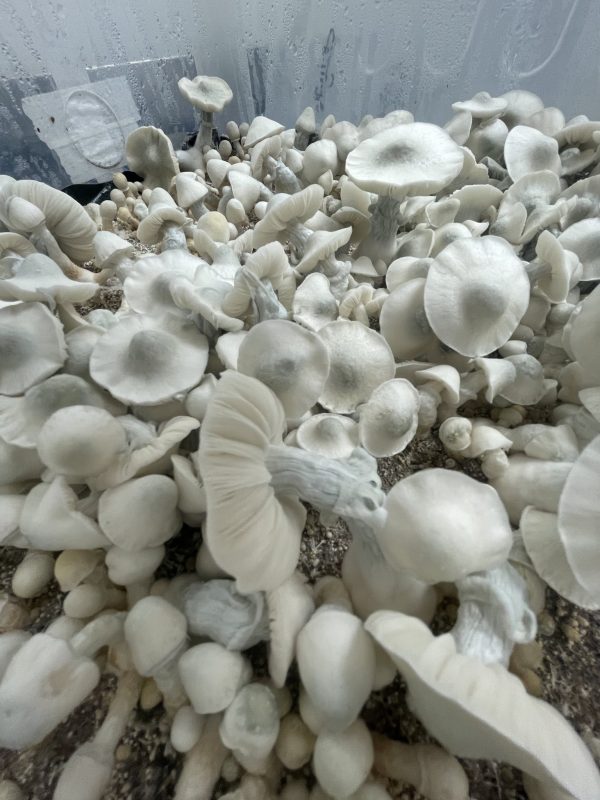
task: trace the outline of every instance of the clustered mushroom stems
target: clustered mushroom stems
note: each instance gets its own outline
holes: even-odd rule
[[[298,496],[321,511],[331,511],[339,516],[358,519],[371,518],[372,512],[381,507],[385,498],[377,472],[376,460],[358,447],[345,462],[283,445],[271,445],[267,449],[265,463],[271,475],[271,484],[277,494],[288,494]]]
[[[243,266],[240,271],[251,295],[251,301],[254,313],[251,315],[256,323],[269,319],[288,319],[288,312],[279,300],[276,293],[269,280],[261,280],[252,272]]]
[[[515,643],[524,643],[534,639],[536,632],[536,618],[527,601],[527,589],[519,573],[509,564],[505,563],[501,567],[472,574],[457,582],[459,605],[457,620],[451,632],[459,652],[473,657],[485,663],[497,663],[507,667]]]
[[[370,229],[366,238],[361,242],[360,249],[366,253],[382,253],[380,257],[389,252],[388,261],[394,253],[396,238],[401,222],[401,200],[379,195],[375,203],[371,206]]]
[[[163,234],[161,245],[161,251],[177,249],[182,249],[187,251],[188,249],[185,233],[181,225],[173,222],[167,222],[162,226]]]

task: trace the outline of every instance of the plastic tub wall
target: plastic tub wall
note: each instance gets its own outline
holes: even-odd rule
[[[357,0],[247,0],[4,0],[0,0],[2,27],[0,50],[0,172],[46,180],[55,185],[109,175],[105,156],[89,159],[72,124],[77,98],[71,93],[87,88],[98,97],[96,116],[116,119],[123,135],[115,137],[115,148],[135,124],[155,124],[169,133],[177,146],[194,124],[193,113],[176,91],[178,77],[200,73],[220,75],[230,83],[235,98],[221,119],[247,120],[262,112],[291,126],[302,108],[312,104],[321,120],[330,111],[339,119],[359,120],[367,112],[378,116],[395,108],[409,108],[418,119],[442,123],[450,116],[450,103],[484,89],[496,94],[512,88],[527,88],[539,94],[547,105],[559,105],[568,117],[582,112],[595,119],[600,115],[599,72],[600,3],[596,0]],[[64,108],[71,103],[71,117]]]

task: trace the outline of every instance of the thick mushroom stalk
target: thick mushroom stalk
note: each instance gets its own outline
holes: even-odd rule
[[[137,702],[139,696],[142,680],[134,671],[128,671],[120,677],[116,692],[110,704],[107,715],[95,736],[88,742],[77,748],[65,764],[54,793],[53,800],[71,800],[84,797],[88,800],[101,800],[109,783],[114,763],[114,752],[125,730],[129,717]]]
[[[275,291],[270,281],[262,279],[243,266],[236,275],[236,281],[245,284],[246,291],[249,293],[254,313],[252,319],[254,324],[270,319],[288,319],[288,311],[279,300]]]
[[[302,190],[303,186],[298,178],[291,169],[280,160],[268,155],[264,163],[271,176],[274,190],[279,193],[292,194]]]
[[[219,726],[221,722],[221,714],[209,716],[204,730],[197,743],[186,755],[183,768],[176,786],[174,800],[210,800],[220,775],[222,765],[228,753],[227,749],[221,740],[219,732]]]
[[[537,627],[535,614],[528,605],[526,584],[517,571],[506,562],[502,567],[472,574],[457,582],[460,603],[457,621],[451,632],[459,652],[475,657],[485,664],[498,663],[507,667],[515,643],[531,642],[535,637]]]
[[[382,508],[385,497],[377,471],[376,460],[360,448],[356,448],[347,460],[341,461],[283,445],[270,445],[266,454],[265,464],[272,477],[271,484],[279,496],[287,494],[299,497],[322,511],[332,511],[340,517],[370,522],[374,517],[374,512]]]
[[[401,220],[400,206],[402,201],[392,198],[379,195],[375,203],[370,206],[371,213],[369,234],[360,244],[356,252],[355,257],[367,256],[375,263],[380,259],[387,265],[394,259],[397,248],[396,239]]]

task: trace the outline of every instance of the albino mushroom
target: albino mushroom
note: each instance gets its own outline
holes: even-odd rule
[[[369,731],[363,720],[356,720],[345,730],[332,732],[327,730],[319,732],[315,743],[313,759],[313,770],[320,786],[326,794],[336,798],[348,797],[358,790],[370,773],[374,758],[373,742]]]
[[[238,761],[249,771],[259,770],[273,749],[279,733],[279,717],[277,703],[272,691],[264,684],[250,683],[242,687],[224,713],[219,730],[222,741],[231,750]]]
[[[504,156],[507,169],[510,176],[513,181],[533,172],[544,170],[550,170],[559,176],[561,172],[561,164],[558,152],[558,144],[554,138],[549,137],[532,127],[523,125],[517,125],[510,130],[504,145]]]
[[[307,585],[304,577],[296,571],[278,587],[266,593],[266,599],[268,608],[270,640],[268,665],[271,678],[275,687],[280,688],[284,686],[288,671],[295,657],[297,636],[314,612],[315,605],[311,590]]]
[[[418,277],[404,282],[392,290],[383,303],[380,316],[380,331],[388,343],[396,359],[400,361],[417,357],[425,353],[435,343],[435,335],[425,313],[424,300],[424,295],[426,283],[425,278]]]
[[[294,321],[310,330],[318,331],[330,322],[334,321],[338,315],[338,303],[335,296],[331,291],[329,279],[321,273],[310,273],[303,281],[294,293],[292,307]]]
[[[160,250],[179,249],[187,250],[187,246],[185,234],[182,227],[187,223],[188,219],[184,211],[177,206],[169,193],[161,187],[155,187],[152,192],[148,206],[148,213],[140,223],[137,232],[139,241],[147,245],[160,243]]]
[[[313,415],[299,426],[296,432],[296,439],[298,446],[310,452],[333,458],[346,458],[350,456],[353,450],[359,446],[359,431],[357,423],[349,417],[338,414],[324,413]]]
[[[417,429],[419,402],[419,394],[409,381],[402,379],[392,379],[378,386],[372,393],[367,403],[359,408],[359,435],[362,446],[373,456],[382,457],[394,455],[403,451],[414,437]]]
[[[212,642],[192,646],[179,659],[178,668],[180,677],[193,708],[199,714],[213,714],[225,710],[232,702],[240,689],[251,680],[252,668],[249,662],[238,652],[228,650],[220,644]]]
[[[162,130],[152,126],[142,126],[130,133],[127,139],[126,148],[128,167],[144,178],[145,187],[152,190],[159,187],[165,190],[169,189],[172,178],[179,173],[179,166],[170,140]]]

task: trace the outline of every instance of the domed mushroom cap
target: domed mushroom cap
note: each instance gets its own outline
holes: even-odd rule
[[[56,474],[61,474],[73,478],[84,478],[97,475],[107,469],[122,451],[126,449],[127,441],[124,429],[108,411],[93,406],[76,405],[56,410],[47,420],[40,431],[37,444],[40,457],[44,464]]]
[[[187,632],[186,618],[178,609],[161,597],[147,596],[138,601],[128,613],[124,625],[124,633],[136,669],[142,676],[150,676],[175,657],[185,647]]]
[[[181,173],[175,176],[175,183],[176,195],[178,204],[181,208],[188,209],[194,204],[203,200],[209,192],[208,187],[201,181],[196,179],[195,173]]]
[[[600,470],[600,435],[584,449],[574,464],[567,478],[560,497],[558,512],[558,527],[567,560],[581,585],[590,593],[600,598],[600,543],[598,535],[600,520],[600,501],[597,489]]]
[[[329,279],[321,273],[310,273],[295,291],[292,305],[293,317],[296,322],[310,330],[317,331],[337,318],[338,310],[338,303],[330,288]]]
[[[100,497],[98,511],[98,521],[103,532],[112,543],[127,551],[135,551],[158,546],[169,540],[178,530],[181,524],[181,518],[177,509],[178,495],[176,483],[169,477],[162,475],[148,475],[127,481],[116,487],[107,489]]]
[[[399,360],[411,359],[424,354],[436,341],[434,333],[426,315],[424,306],[425,278],[414,278],[401,284],[392,290],[383,303],[380,315],[380,329],[383,336],[389,345],[395,358]]]
[[[162,239],[164,223],[172,223],[182,226],[189,220],[184,211],[177,207],[172,197],[163,189],[159,186],[153,189],[148,208],[148,215],[140,222],[137,232],[138,240],[144,244],[156,244]]]
[[[543,170],[549,170],[557,175],[561,175],[561,161],[558,152],[558,144],[554,138],[549,137],[532,127],[523,125],[517,125],[509,132],[504,145],[504,154],[506,166],[511,179],[515,181],[528,174]]]
[[[179,659],[178,667],[181,680],[195,711],[200,714],[213,714],[225,710],[233,701],[240,688],[250,682],[252,675],[252,666],[239,652],[232,652],[219,644],[211,642],[190,647]]]
[[[322,186],[313,184],[292,195],[276,195],[270,200],[265,216],[255,224],[253,239],[253,245],[256,249],[274,240],[293,221],[302,222],[314,215],[322,203],[324,194]]]
[[[268,138],[275,136],[283,132],[286,126],[262,115],[258,115],[252,121],[246,135],[244,146],[246,150],[253,148],[254,146]]]
[[[566,720],[551,705],[528,694],[520,680],[497,664],[486,665],[477,659],[456,652],[456,644],[451,634],[435,637],[421,620],[394,612],[379,610],[368,619],[365,627],[390,656],[408,684],[411,708],[432,735],[452,754],[463,758],[490,759],[505,762],[579,800],[592,800],[600,795],[600,776],[589,751]]]
[[[48,302],[53,308],[55,303],[81,303],[90,299],[100,288],[99,284],[75,281],[68,278],[54,261],[42,253],[34,253],[27,256],[13,268],[12,276],[0,280],[0,299],[7,300],[37,301]]]
[[[216,76],[199,75],[192,79],[183,76],[178,82],[178,87],[183,97],[197,109],[208,112],[220,112],[233,98],[232,90],[225,80]]]
[[[121,260],[127,258],[133,258],[135,251],[135,247],[131,243],[112,232],[108,231],[98,231],[94,237],[93,245],[94,249],[96,266],[102,268],[109,268],[116,267]]]
[[[0,394],[12,396],[22,394],[34,384],[50,376],[62,367],[67,355],[67,351],[61,324],[44,305],[38,302],[12,304],[0,309]]]
[[[377,540],[389,564],[400,571],[406,571],[424,582],[432,584],[444,581],[456,581],[474,572],[493,568],[500,565],[507,557],[513,542],[509,520],[500,498],[494,489],[461,473],[442,469],[427,469],[399,481],[388,494],[385,505],[388,514],[384,527],[376,533]],[[430,501],[435,497],[435,505]]]
[[[442,342],[463,355],[474,357],[488,354],[507,342],[522,318],[529,304],[530,283],[523,265],[507,242],[497,236],[487,236],[480,238],[461,239],[453,242],[440,253],[430,266],[426,280],[424,297],[425,309],[431,327]]]
[[[271,484],[272,477],[264,462],[267,449],[271,443],[281,445],[285,422],[284,410],[273,392],[258,380],[229,370],[220,379],[210,402],[202,425],[198,461],[207,496],[206,542],[214,559],[220,567],[237,579],[238,589],[243,592],[275,589],[295,571],[299,555],[301,534],[307,513],[297,498],[285,495],[278,497]]]
[[[332,458],[348,458],[354,449],[359,446],[359,435],[357,423],[349,417],[338,414],[326,413],[314,415],[300,425],[296,432],[297,443],[302,449]]]
[[[270,388],[280,401],[288,418],[299,418],[314,405],[322,392],[329,373],[329,356],[326,346],[316,334],[288,321],[275,319],[261,322],[251,328],[240,347],[237,368],[243,374],[256,378]]]
[[[95,381],[109,390],[112,395],[126,404],[144,405],[164,402],[196,385],[202,377],[208,358],[208,343],[206,337],[191,323],[171,317],[163,317],[158,321],[151,317],[131,313],[123,316],[119,323],[101,337],[94,348],[90,361],[90,373]]]
[[[93,406],[105,409],[113,414],[121,413],[125,410],[121,404],[113,400],[108,394],[79,377],[71,375],[58,374],[28,389],[23,397],[9,398],[0,398],[0,437],[10,443],[25,448],[32,448],[36,446],[40,430],[50,416],[60,409],[70,406]]]
[[[500,396],[512,403],[523,405],[532,405],[538,402],[546,392],[543,367],[537,359],[526,353],[510,356],[502,360],[512,364],[515,369],[515,375],[512,381],[501,389]]]
[[[388,344],[380,334],[357,321],[338,320],[321,328],[318,332],[329,352],[330,362],[329,375],[318,402],[327,409],[339,413],[352,413],[358,405],[367,401],[376,387],[394,376],[395,368],[393,354]]]
[[[8,224],[7,207],[11,198],[20,198],[34,205],[42,214],[47,228],[55,238],[61,250],[70,258],[80,263],[93,258],[93,239],[97,231],[96,225],[81,205],[68,195],[41,182],[33,180],[21,180],[3,186],[0,190],[0,221]]]
[[[457,177],[463,166],[464,156],[462,151],[445,131],[434,125],[426,123],[409,123],[392,128],[365,140],[348,155],[346,162],[346,172],[355,184],[361,188],[381,195],[401,199],[408,195],[419,195],[435,194]]]
[[[409,381],[402,379],[392,379],[382,384],[374,390],[367,403],[360,408],[359,431],[361,444],[372,455],[378,457],[387,457],[402,452],[414,437],[416,432],[418,423],[419,393]]]
[[[177,159],[170,140],[163,131],[153,126],[142,126],[130,133],[126,143],[126,154],[129,168],[143,177],[145,187],[151,189],[160,187],[168,191],[172,178],[180,172]]]

